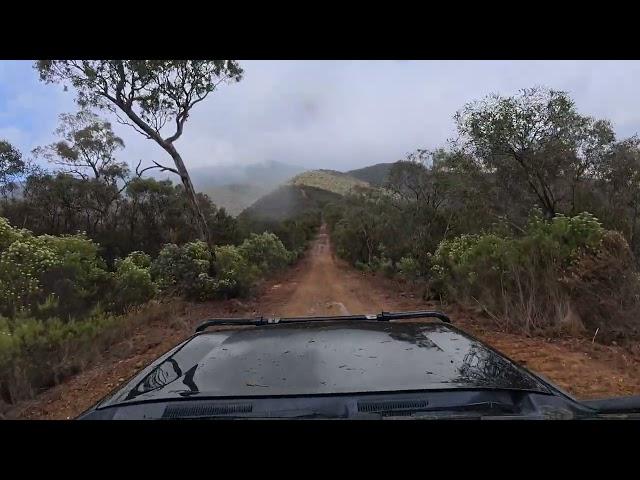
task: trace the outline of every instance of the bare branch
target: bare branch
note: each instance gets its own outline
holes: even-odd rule
[[[158,169],[162,172],[168,171],[173,173],[177,175],[181,175],[176,169],[159,164],[157,161],[151,161],[155,164],[141,169],[140,168],[142,161],[143,160],[139,160],[138,164],[135,169],[137,177],[141,177],[144,172],[154,169]]]
[[[116,111],[115,113],[117,118],[118,123],[132,127],[134,130],[148,139],[152,139],[152,137],[143,131],[139,129],[136,125],[126,120]]]

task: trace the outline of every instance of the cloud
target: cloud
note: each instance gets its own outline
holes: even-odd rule
[[[348,169],[379,162],[395,161],[418,147],[435,148],[454,135],[453,114],[466,103],[494,92],[509,96],[522,88],[541,85],[568,91],[574,99],[580,113],[611,119],[620,138],[640,131],[640,97],[637,85],[640,78],[640,62],[630,61],[241,61],[246,76],[240,83],[223,86],[195,108],[177,145],[186,163],[192,166],[239,164],[276,160],[316,168]],[[40,83],[29,62],[0,62],[0,129],[15,128],[21,146],[32,148],[39,142],[51,141],[59,112],[74,110],[72,92],[65,93],[58,87]],[[122,157],[134,166],[139,159],[166,161],[168,157],[158,146],[127,127],[113,123],[127,145]]]

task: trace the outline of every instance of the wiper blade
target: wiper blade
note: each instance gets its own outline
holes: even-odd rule
[[[384,417],[404,417],[409,416],[417,418],[426,418],[432,416],[435,418],[444,418],[453,417],[467,418],[470,416],[475,416],[480,417],[490,413],[502,412],[504,414],[512,414],[514,409],[512,404],[496,402],[480,402],[476,403],[438,407],[430,407],[428,406],[413,408],[377,410],[370,413]]]
[[[446,314],[438,311],[419,311],[397,312],[383,312],[378,314],[362,315],[328,316],[290,317],[278,317],[268,318],[263,316],[252,318],[219,318],[209,319],[203,322],[196,328],[196,332],[200,332],[211,326],[236,325],[234,326],[250,325],[257,326],[282,323],[297,323],[346,320],[359,321],[385,321],[405,319],[432,318],[436,318],[446,323],[452,323]]]
[[[240,415],[231,415],[219,414],[178,417],[172,419],[187,420],[271,420],[284,420],[289,419],[293,420],[300,419],[335,419],[348,418],[347,414],[339,414],[308,410],[296,412],[277,412],[271,413],[269,412]]]
[[[594,410],[600,414],[625,414],[640,413],[640,396],[627,396],[625,397],[618,397],[590,400],[584,400],[580,403],[585,406]]]

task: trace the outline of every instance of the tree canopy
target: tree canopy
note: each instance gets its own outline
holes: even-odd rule
[[[39,72],[41,80],[48,83],[62,83],[65,87],[72,86],[77,92],[77,103],[84,108],[104,108],[114,113],[120,122],[130,126],[146,138],[153,140],[170,155],[174,163],[173,167],[154,162],[153,168],[172,172],[180,176],[192,209],[198,218],[200,233],[203,238],[211,240],[205,216],[200,209],[188,171],[173,143],[181,137],[186,122],[193,107],[202,101],[223,82],[239,82],[244,72],[236,61],[230,60],[38,60],[35,66]]]

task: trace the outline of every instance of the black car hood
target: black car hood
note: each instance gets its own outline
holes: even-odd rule
[[[143,370],[121,389],[101,404],[99,408],[116,404],[152,400],[166,400],[187,397],[245,397],[335,394],[469,388],[510,389],[550,393],[548,387],[537,378],[488,347],[453,327],[440,322],[418,323],[370,321],[334,321],[292,324],[280,324],[197,334]]]

